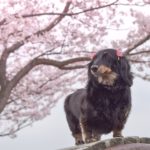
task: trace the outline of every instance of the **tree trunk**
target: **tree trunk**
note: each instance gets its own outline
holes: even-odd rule
[[[0,114],[2,112],[7,104],[9,97],[11,93],[12,88],[13,87],[9,86],[9,83],[8,86],[5,88],[1,89],[0,94]]]

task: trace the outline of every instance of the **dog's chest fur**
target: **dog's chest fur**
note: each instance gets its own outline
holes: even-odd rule
[[[111,131],[117,125],[118,125],[121,120],[120,119],[128,113],[130,109],[130,102],[125,100],[124,98],[125,90],[122,90],[113,92],[102,89],[96,89],[90,88],[87,95],[87,114],[88,124],[93,127],[102,132],[107,133]]]

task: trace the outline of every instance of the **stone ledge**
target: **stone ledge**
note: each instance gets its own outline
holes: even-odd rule
[[[141,145],[149,146],[149,150],[150,148],[150,138],[146,137],[140,137],[142,138],[135,136],[131,136],[133,137],[118,137],[110,139],[100,141],[87,144],[79,145],[81,146],[76,146],[68,148],[62,149],[63,150],[103,150],[108,149],[114,147],[113,149],[115,150],[116,145],[117,146],[121,146],[120,145],[125,147],[125,145],[131,147],[131,145],[135,144],[140,143],[139,147],[141,144],[142,142],[143,144]],[[136,149],[138,145],[136,145],[136,148],[134,149]]]

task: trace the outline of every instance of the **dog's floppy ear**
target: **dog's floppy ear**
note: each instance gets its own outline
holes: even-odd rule
[[[88,64],[88,77],[92,76],[91,75],[91,67],[93,63],[93,60],[91,60]]]
[[[133,76],[130,70],[130,66],[129,63],[125,57],[123,57],[119,60],[119,64],[120,68],[119,66],[120,75],[123,81],[129,86],[131,86],[133,82]]]

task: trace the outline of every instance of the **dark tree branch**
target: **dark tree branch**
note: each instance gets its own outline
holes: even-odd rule
[[[5,87],[7,83],[6,74],[6,63],[8,55],[7,51],[4,51],[2,54],[0,61],[0,81],[1,89],[2,91]]]
[[[140,3],[142,4],[138,3],[131,4],[127,3],[118,3],[113,5],[124,6],[129,6],[142,7],[150,4],[146,3]]]
[[[14,136],[17,132],[26,127],[31,125],[32,123],[33,122],[25,123],[29,121],[27,120],[25,120],[23,121],[20,123],[19,123],[17,128],[15,129],[14,130],[12,133],[9,131],[3,134],[0,134],[0,137],[9,136]]]
[[[0,27],[2,24],[3,26],[6,21],[6,19],[4,19],[0,21]]]
[[[133,45],[128,49],[125,51],[124,55],[129,55],[129,53],[141,45],[146,42],[150,39],[150,34],[148,34],[148,35]]]
[[[61,77],[66,74],[68,73],[66,72],[62,72],[64,73],[59,74],[52,78],[47,79],[49,80],[43,81],[45,82],[41,84],[38,88],[42,89],[40,88],[42,88],[48,83],[52,81],[56,80],[60,78],[61,75]]]
[[[60,68],[63,70],[69,70],[78,69],[82,69],[87,67],[87,65],[76,65],[72,66],[68,66]]]
[[[71,2],[67,2],[65,7],[62,13],[60,13],[58,17],[53,20],[50,24],[50,25],[43,29],[35,33],[37,35],[39,35],[49,31],[57,25],[65,16],[64,14],[67,13],[71,4]]]
[[[108,7],[113,5],[119,1],[120,0],[117,0],[109,4],[101,6],[89,8],[82,11],[77,12],[73,13],[64,13],[66,12],[62,13],[53,13],[55,12],[44,13],[30,14],[26,15],[28,14],[26,14],[21,17],[25,18],[30,17],[34,17],[48,15],[56,15],[71,16],[77,15],[91,11],[100,9]]]
[[[133,53],[130,53],[129,56],[138,55],[139,54],[150,53],[150,50],[146,50],[148,51],[141,51]]]
[[[138,60],[130,59],[129,57],[129,61],[131,61],[133,63],[150,63],[150,61]]]
[[[143,76],[139,74],[135,73],[133,73],[133,75],[147,81],[150,81],[150,75],[143,75]]]
[[[5,50],[9,52],[7,53],[12,53],[16,50],[19,49],[23,44],[24,46],[24,41],[21,41],[17,42],[10,47]],[[26,37],[26,39],[28,38],[30,37]]]
[[[78,58],[74,58],[62,61],[53,60],[53,59],[38,58],[34,59],[28,63],[25,67],[20,70],[10,82],[10,85],[9,86],[13,88],[14,87],[15,87],[20,80],[31,70],[36,66],[41,65],[48,65],[56,67],[60,69],[67,69],[67,67],[65,66],[72,64],[77,63],[75,62],[88,61],[92,59],[88,57],[76,57]],[[77,69],[76,67],[72,67],[73,70],[73,68],[76,69]],[[69,68],[71,69],[71,67],[68,66],[68,70]]]

